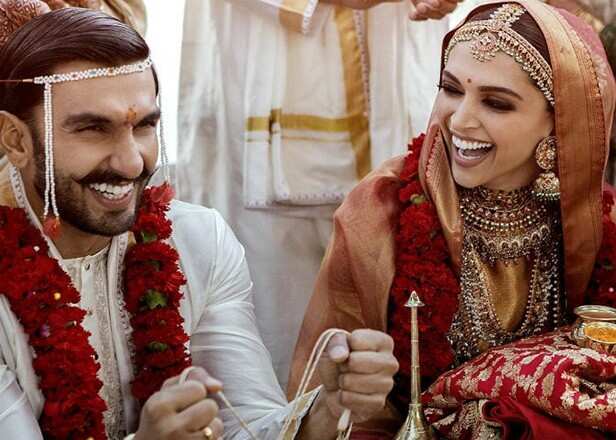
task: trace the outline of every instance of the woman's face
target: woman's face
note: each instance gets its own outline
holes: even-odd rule
[[[530,184],[537,176],[540,171],[535,162],[534,153],[539,142],[552,133],[554,122],[547,100],[520,65],[509,56],[500,52],[490,62],[479,62],[471,55],[470,42],[457,43],[451,52],[441,78],[441,88],[436,101],[435,114],[441,124],[450,159],[453,177],[458,185],[468,188],[483,186],[495,190],[513,190]]]

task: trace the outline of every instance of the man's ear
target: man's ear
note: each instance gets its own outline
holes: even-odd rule
[[[34,157],[32,136],[28,125],[11,113],[4,111],[0,111],[0,152],[5,153],[9,160],[16,168],[21,169],[25,168]]]

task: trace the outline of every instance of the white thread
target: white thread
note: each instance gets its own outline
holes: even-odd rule
[[[325,331],[321,334],[314,346],[303,374],[295,396],[293,407],[283,426],[282,433],[287,431],[292,421],[295,420],[299,409],[299,399],[306,391],[312,377],[318,365],[318,361],[327,347],[332,337],[338,333],[349,335],[348,331],[341,329],[332,328]],[[345,409],[339,420],[338,427],[338,433],[337,440],[348,440],[352,429],[352,422],[350,422],[350,410]]]
[[[236,411],[222,391],[218,391],[216,394],[223,402],[231,412],[240,424],[244,430],[248,433],[252,440],[258,440],[256,436],[252,432],[245,421],[241,417]],[[183,370],[179,377],[178,384],[183,384],[187,379],[188,375],[191,371],[196,370],[196,366],[189,366]]]

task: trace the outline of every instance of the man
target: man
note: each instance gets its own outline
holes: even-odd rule
[[[180,94],[178,177],[180,198],[218,209],[235,231],[245,247],[255,282],[255,305],[260,331],[272,357],[279,382],[286,384],[292,348],[331,232],[333,212],[351,188],[374,167],[385,160],[404,151],[411,133],[423,130],[437,89],[440,40],[448,28],[447,20],[410,24],[409,16],[415,20],[443,17],[457,6],[458,0],[393,1],[375,0],[244,0],[214,1],[188,0],[186,4]]]
[[[46,9],[33,0],[1,1],[0,29],[16,29],[0,49],[0,149],[5,155],[0,164],[0,406],[0,438],[30,440],[45,438],[120,439],[127,434],[135,440],[220,438],[224,427],[226,438],[249,438],[228,408],[220,411],[212,395],[222,389],[250,430],[261,439],[276,439],[285,424],[284,438],[333,438],[343,407],[351,410],[352,420],[363,421],[383,406],[397,368],[389,336],[368,330],[331,340],[319,372],[326,386],[319,392],[301,397],[296,409],[288,405],[273,373],[269,357],[256,328],[251,297],[252,285],[241,245],[216,211],[170,200],[168,186],[144,190],[158,160],[157,135],[160,113],[157,101],[157,84],[146,44],[135,30],[100,12],[74,8],[61,9],[26,20]],[[183,369],[190,364],[200,368],[190,371]]]

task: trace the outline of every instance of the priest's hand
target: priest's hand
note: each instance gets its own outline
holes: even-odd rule
[[[452,12],[456,9],[458,3],[463,0],[410,0],[413,8],[409,15],[409,18],[414,21],[421,21],[429,19],[440,19]]]
[[[207,398],[208,394],[217,392],[222,389],[222,384],[210,376],[201,368],[194,368],[188,375],[184,383],[179,383],[179,376],[168,379],[157,393],[153,394],[146,402],[141,412],[139,428],[133,440],[197,440],[222,438],[223,432],[223,424],[218,415],[218,405],[213,399]]]
[[[349,335],[337,334],[331,339],[319,365],[319,371],[325,392],[325,400],[331,414],[337,419],[345,409],[351,410],[352,421],[361,422],[370,419],[385,407],[387,396],[394,386],[393,377],[398,370],[399,365],[393,354],[394,340],[385,333],[369,329],[358,329]]]
[[[327,3],[341,6],[360,10],[364,9],[368,9],[381,4],[384,3],[400,2],[403,0],[321,0],[322,3]]]

